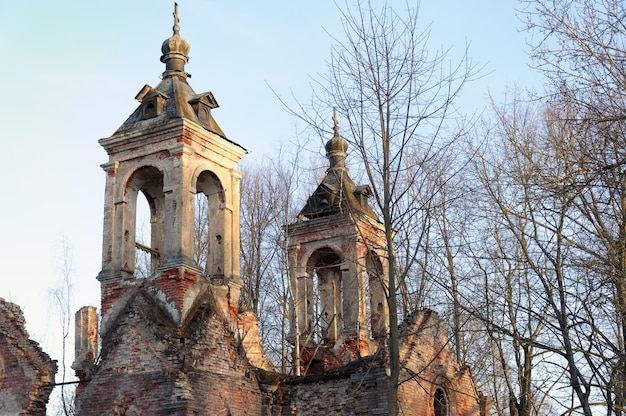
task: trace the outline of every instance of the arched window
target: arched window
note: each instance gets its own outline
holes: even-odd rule
[[[163,214],[164,199],[163,186],[163,173],[154,166],[144,166],[135,171],[128,182],[125,190],[124,239],[122,271],[137,277],[148,277],[154,273],[159,262],[164,241]]]
[[[155,271],[157,262],[153,261],[153,254],[148,250],[151,250],[151,211],[146,197],[144,193],[140,191],[137,196],[136,209],[135,234],[136,247],[135,266],[134,276],[138,278],[147,278]]]
[[[385,311],[387,301],[385,296],[386,288],[382,286],[386,283],[383,277],[383,269],[382,264],[377,254],[373,251],[368,251],[366,258],[366,275],[365,282],[368,301],[366,306],[367,310],[367,318],[370,326],[372,337],[376,339],[386,336],[387,317]]]
[[[314,330],[314,341],[333,345],[339,337],[338,328],[342,327],[340,323],[342,319],[342,298],[341,257],[330,248],[323,248],[314,252],[308,262],[307,268],[309,279],[307,294],[307,314],[309,330]]]
[[[225,202],[225,195],[221,183],[215,174],[209,171],[204,171],[197,177],[196,188],[194,236],[194,258],[207,276],[220,277],[224,272],[224,247],[223,243],[224,225],[223,209]]]
[[[443,389],[439,388],[435,392],[434,397],[434,401],[433,405],[434,411],[434,416],[449,416],[449,409],[448,400],[446,395]]]
[[[194,259],[201,268],[206,275],[206,268],[209,250],[209,225],[208,202],[208,197],[202,192],[196,193],[194,215]]]

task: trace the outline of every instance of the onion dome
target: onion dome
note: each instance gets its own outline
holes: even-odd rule
[[[334,113],[333,117],[334,125],[334,136],[325,144],[326,155],[329,160],[331,169],[338,168],[345,168],[345,160],[347,156],[348,143],[339,134],[339,129],[336,108],[333,108]]]
[[[175,2],[174,17],[173,35],[164,41],[161,49],[163,54],[160,61],[166,64],[166,70],[163,75],[163,77],[171,75],[190,76],[184,72],[184,65],[189,60],[188,55],[190,48],[189,43],[179,36],[179,30],[180,32],[178,13],[178,4]]]

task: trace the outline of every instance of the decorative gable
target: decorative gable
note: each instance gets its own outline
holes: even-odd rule
[[[159,115],[163,109],[166,101],[169,97],[165,94],[147,85],[145,85],[135,97],[141,104],[141,119],[143,120],[153,118]]]
[[[199,121],[203,124],[211,124],[211,117],[210,110],[219,107],[219,105],[211,92],[207,92],[209,93],[198,94],[194,96],[188,101],[194,110]]]

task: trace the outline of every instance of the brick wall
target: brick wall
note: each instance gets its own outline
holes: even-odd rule
[[[389,383],[386,352],[382,350],[376,355],[360,359],[345,366],[328,371],[322,374],[297,378],[277,375],[260,371],[258,377],[262,389],[266,394],[265,411],[270,415],[328,416],[333,415],[371,416],[387,414]],[[475,389],[469,369],[458,364],[448,346],[443,324],[433,312],[425,310],[411,315],[401,326],[400,352],[403,370],[400,376],[401,383],[398,394],[400,414],[408,416],[433,416],[434,394],[437,389],[444,390],[450,416],[481,416],[481,396]]]
[[[44,353],[36,342],[29,340],[29,336],[25,328],[25,320],[19,307],[0,298],[0,414],[5,415],[45,415],[46,404],[54,385],[54,379],[57,369],[56,363],[50,359],[48,355]]]
[[[365,359],[360,362],[360,368],[354,368],[350,366],[341,374],[328,374],[323,377],[306,378],[296,381],[289,403],[289,409],[294,409],[290,414],[303,416],[324,415],[352,415],[356,416],[373,415],[387,415],[387,409],[389,380],[385,372],[384,365],[374,360]]]
[[[209,291],[200,297],[188,320],[181,328],[174,324],[143,287],[136,287],[136,293],[103,335],[101,359],[91,380],[86,381],[77,405],[77,415],[123,414],[128,415],[184,415],[279,416],[288,415],[311,416],[349,415],[358,416],[387,414],[389,380],[385,350],[319,374],[296,377],[263,370],[251,365],[245,354],[249,351],[260,354],[246,334],[221,313]],[[444,391],[450,416],[480,416],[480,397],[474,386],[470,371],[456,362],[447,342],[445,326],[433,312],[425,310],[411,315],[401,326],[400,352],[403,371],[400,377],[399,404],[402,415],[433,416],[434,393],[439,389]],[[252,325],[252,317],[241,315],[239,323],[245,327]]]
[[[448,342],[448,336],[444,322],[440,320],[436,314],[428,309],[412,313],[400,326],[400,356],[401,364],[404,369],[400,375],[401,385],[399,389],[399,396],[400,408],[405,415],[429,416],[434,414],[433,408],[435,392],[439,389],[444,392],[450,416],[480,416],[480,397],[475,388],[469,368],[461,365],[457,362]]]
[[[101,359],[91,380],[86,383],[77,403],[77,415],[123,414],[130,415],[181,415],[192,414],[215,415],[221,414],[242,415],[261,415],[261,395],[253,368],[245,358],[236,342],[236,338],[221,317],[211,308],[208,295],[199,305],[190,321],[181,328],[176,327],[142,289],[138,288],[138,292],[103,336]]]

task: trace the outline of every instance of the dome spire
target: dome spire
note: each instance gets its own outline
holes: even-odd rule
[[[333,137],[325,145],[326,155],[329,160],[331,169],[345,169],[345,161],[347,154],[348,143],[339,134],[339,125],[336,107],[333,107],[333,116],[334,128],[333,126],[334,133]]]
[[[173,15],[174,19],[173,34],[175,35],[179,35],[180,28],[178,24],[180,20],[179,21],[178,12],[178,3],[175,2],[174,5],[174,10]]]
[[[333,107],[333,114],[334,130],[334,134],[335,136],[339,136],[339,123],[337,117],[337,111],[336,107]]]
[[[189,60],[188,55],[190,48],[188,42],[181,38],[179,33],[180,31],[178,11],[178,4],[174,2],[174,11],[173,15],[174,19],[173,31],[173,35],[164,41],[161,49],[163,54],[160,61],[166,64],[166,70],[163,74],[163,78],[174,75],[181,76],[185,78],[190,77],[184,70],[184,65]]]

